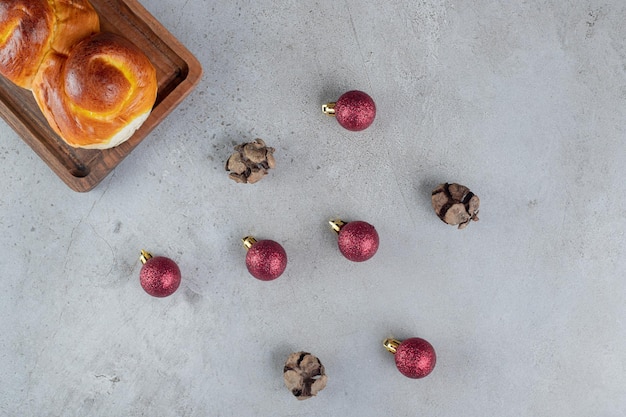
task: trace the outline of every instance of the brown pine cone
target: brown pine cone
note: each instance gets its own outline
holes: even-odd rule
[[[240,144],[234,147],[235,152],[228,159],[225,167],[227,171],[230,171],[229,177],[239,183],[255,183],[262,179],[268,172],[268,170],[275,167],[275,160],[273,156],[274,148],[268,147],[262,139],[255,139],[253,142]]]
[[[432,205],[434,210],[441,220],[450,225],[458,225],[458,229],[464,229],[472,221],[478,221],[479,204],[480,202],[478,196],[474,195],[467,187],[455,183],[451,184],[445,183],[438,186],[432,191]]]
[[[298,400],[304,400],[316,395],[320,391],[325,388],[327,382],[327,378],[324,367],[321,363],[318,358],[307,352],[295,352],[290,355],[287,360],[284,367],[284,382],[287,387]]]

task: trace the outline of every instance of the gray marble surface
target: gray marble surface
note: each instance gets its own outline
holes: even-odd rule
[[[186,1],[142,0],[142,4],[197,56],[205,72],[196,90],[91,193],[73,193],[4,122],[0,122],[0,318],[0,415],[5,416],[551,416],[626,416],[626,320],[625,239],[626,7],[622,1],[385,1]],[[461,232],[441,222],[430,208],[430,189],[444,181],[465,183],[481,198],[481,220]],[[235,143],[260,137],[276,149],[277,168],[256,185],[239,185],[229,180],[223,166]],[[328,387],[315,398],[300,403],[284,388],[281,369],[290,351],[307,350],[321,358],[329,376]],[[356,264],[342,258],[326,222],[333,217],[372,222],[381,236],[380,248],[374,259]],[[353,88],[367,91],[377,102],[378,115],[372,127],[360,133],[348,132],[320,112],[320,105]],[[391,336],[401,339],[417,336],[430,340],[438,354],[437,366],[429,377],[414,381],[400,375],[381,341]],[[261,283],[247,274],[240,238],[249,234],[282,242],[290,258],[286,273],[276,281]],[[184,274],[180,289],[168,299],[151,298],[139,287],[139,250],[174,258]]]

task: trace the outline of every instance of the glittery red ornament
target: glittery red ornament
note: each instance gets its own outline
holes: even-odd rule
[[[260,280],[265,281],[270,281],[279,277],[284,271],[287,265],[287,254],[280,244],[272,240],[263,240],[257,241],[253,237],[249,236],[241,240],[248,251],[246,255],[246,266],[251,275]]]
[[[426,340],[419,338],[410,338],[401,342],[394,339],[388,339],[384,341],[385,348],[390,352],[395,354],[395,360],[397,368],[402,374],[410,378],[417,379],[422,378],[430,374],[434,368],[436,363],[436,354],[432,345]]]
[[[334,231],[338,232],[338,246],[342,254],[348,259],[355,262],[360,262],[365,261],[374,256],[378,249],[379,243],[379,237],[377,232],[372,224],[362,221],[354,221],[346,223],[340,220],[333,220],[329,222]]]
[[[329,116],[335,116],[340,125],[346,129],[352,131],[360,131],[369,127],[372,123],[376,115],[376,107],[372,98],[367,94],[361,91],[353,90],[345,93],[335,102],[328,103],[322,106],[322,111]]]
[[[181,280],[181,273],[176,263],[172,260],[168,258],[160,256],[154,257],[146,251],[141,251],[142,255],[140,258],[143,264],[140,273],[140,284],[147,293],[155,297],[166,297],[174,293],[179,287]]]

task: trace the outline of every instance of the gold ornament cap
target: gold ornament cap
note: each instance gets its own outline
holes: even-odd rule
[[[343,221],[339,219],[332,219],[334,220],[330,220],[329,223],[333,231],[334,231],[337,233],[339,233],[342,227],[346,225],[346,222]]]
[[[335,115],[335,108],[336,104],[335,102],[331,102],[323,105],[322,106],[322,112],[328,116],[334,117]]]
[[[383,345],[386,349],[388,351],[393,354],[396,354],[398,348],[402,342],[398,340],[392,338],[388,338],[384,340]]]
[[[247,236],[242,239],[243,246],[248,250],[256,243],[257,243],[257,241],[254,237],[250,236]]]
[[[150,253],[142,249],[141,252],[140,260],[142,264],[144,264],[150,259],[153,257]]]

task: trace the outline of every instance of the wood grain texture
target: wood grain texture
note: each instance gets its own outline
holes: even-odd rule
[[[156,102],[150,116],[129,140],[114,148],[105,150],[91,150],[74,148],[68,145],[52,131],[36,103],[31,92],[16,86],[3,77],[0,77],[0,115],[70,188],[79,192],[85,192],[94,188],[190,93],[200,80],[202,72],[201,66],[195,57],[141,5],[136,0],[90,0],[100,17],[101,30],[118,33],[130,40],[147,54],[157,71],[158,91]]]

